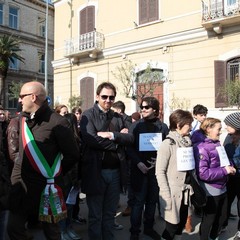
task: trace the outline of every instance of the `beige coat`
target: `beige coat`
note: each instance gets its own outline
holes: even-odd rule
[[[192,191],[190,185],[184,184],[186,177],[186,172],[181,172],[177,171],[177,160],[176,153],[178,147],[187,147],[191,145],[191,142],[189,138],[187,143],[183,143],[179,140],[183,139],[175,132],[170,131],[169,137],[175,140],[175,143],[171,144],[171,139],[165,139],[161,145],[159,149],[157,154],[156,171],[156,175],[158,183],[160,190],[159,195],[160,193],[160,200],[161,214],[164,220],[173,224],[178,224],[180,221],[180,215],[179,215],[181,203],[183,195],[183,190],[188,188]]]

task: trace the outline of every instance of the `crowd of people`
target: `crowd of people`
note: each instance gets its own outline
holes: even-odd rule
[[[160,106],[159,101],[155,97],[149,96],[142,98],[139,104],[140,111],[128,116],[125,112],[125,104],[121,101],[115,101],[117,93],[115,86],[109,82],[103,82],[97,88],[94,106],[82,112],[81,106],[74,107],[70,113],[67,105],[57,105],[53,110],[49,107],[44,86],[36,81],[25,83],[22,87],[19,96],[18,116],[11,118],[10,112],[0,107],[0,217],[0,240],[4,240],[7,233],[9,240],[29,240],[35,238],[27,231],[33,225],[39,223],[47,240],[82,240],[81,236],[74,231],[73,223],[88,224],[88,240],[114,240],[118,230],[124,228],[115,220],[121,193],[127,193],[127,208],[122,212],[122,216],[130,216],[129,240],[139,240],[143,224],[143,233],[154,240],[166,239],[165,240],[182,239],[183,230],[192,231],[192,214],[201,215],[201,222],[199,232],[200,240],[217,240],[228,224],[228,219],[232,216],[231,206],[236,196],[239,221],[234,240],[240,239],[240,188],[238,184],[240,177],[240,112],[230,113],[224,120],[228,134],[223,144],[219,143],[222,126],[221,120],[213,117],[207,117],[208,109],[204,106],[199,104],[194,107],[192,112],[180,109],[173,111],[169,118],[169,127],[159,118]],[[88,212],[87,220],[81,214],[79,192],[85,193]],[[161,236],[159,229],[154,228],[156,209],[165,223]]]

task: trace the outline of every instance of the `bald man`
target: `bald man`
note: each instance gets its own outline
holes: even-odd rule
[[[26,240],[30,238],[25,229],[25,224],[29,215],[39,215],[39,219],[42,223],[43,228],[46,239],[53,240],[61,240],[61,234],[58,222],[67,216],[66,207],[64,200],[64,194],[63,175],[73,167],[75,163],[79,158],[79,152],[67,119],[64,118],[51,110],[46,99],[46,91],[43,85],[39,82],[34,81],[23,84],[20,93],[19,100],[22,104],[22,113],[19,119],[19,158],[15,159],[13,171],[11,179],[12,183],[12,191],[10,197],[10,211],[7,229],[10,240]]]

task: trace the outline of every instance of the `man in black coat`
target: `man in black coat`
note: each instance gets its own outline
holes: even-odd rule
[[[88,232],[89,240],[110,240],[114,239],[113,228],[115,215],[120,195],[120,186],[126,184],[126,162],[124,146],[133,143],[133,137],[123,125],[123,122],[120,115],[112,111],[111,108],[116,96],[116,90],[114,85],[108,82],[104,82],[98,86],[96,93],[96,102],[93,107],[83,112],[80,124],[83,148],[82,187],[82,191],[86,193],[86,197],[89,210],[89,214],[88,218],[89,228]]]
[[[34,81],[23,84],[18,100],[22,103],[22,114],[19,120],[19,155],[14,161],[14,165],[11,179],[12,185],[12,191],[10,195],[10,211],[8,223],[8,235],[11,240],[24,240],[29,238],[25,229],[25,224],[29,215],[38,214],[43,227],[44,233],[47,239],[52,240],[60,240],[61,236],[58,221],[66,217],[66,207],[63,196],[64,190],[63,175],[73,167],[79,156],[79,152],[74,137],[67,120],[58,114],[53,112],[49,107],[46,98],[46,91],[43,85],[39,82]]]
[[[134,198],[132,205],[131,216],[131,226],[130,230],[131,234],[131,240],[138,240],[141,227],[142,213],[144,210],[144,234],[149,236],[155,240],[161,239],[160,235],[153,229],[156,205],[159,197],[159,190],[157,180],[155,174],[155,162],[157,154],[157,151],[161,143],[166,137],[169,131],[167,125],[159,120],[159,101],[154,97],[144,97],[141,102],[140,109],[141,109],[142,119],[133,123],[128,131],[134,135],[134,144],[127,149],[128,156],[131,160],[131,167],[130,180]]]

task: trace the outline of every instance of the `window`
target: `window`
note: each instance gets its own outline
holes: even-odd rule
[[[240,64],[240,58],[236,58],[236,59],[231,60],[227,62],[227,78],[230,82],[231,81],[239,80],[239,76]]]
[[[140,104],[142,98],[146,96],[153,96],[157,98],[160,102],[160,115],[162,114],[163,104],[163,82],[164,76],[163,71],[162,69],[158,69],[152,68],[149,64],[148,67],[144,70],[137,72],[136,77],[136,87],[135,94],[134,94],[136,98],[138,103]]]
[[[40,54],[39,57],[39,73],[45,73],[45,55],[44,54]]]
[[[139,24],[143,24],[155,21],[159,19],[159,10],[158,1],[160,0],[139,0]]]
[[[3,25],[3,5],[4,4],[0,3],[0,25]]]
[[[18,59],[14,58],[13,59],[12,58],[13,62],[9,60],[9,69],[16,70],[20,69],[19,68],[19,63]]]
[[[46,29],[46,23],[45,18],[43,18],[39,17],[38,20],[39,32],[39,36],[44,37],[45,37]]]
[[[13,93],[11,90],[11,87],[14,85],[8,84],[8,89],[7,87],[8,91],[7,96],[8,100],[7,98],[8,104],[8,109],[16,109],[17,107],[18,102],[18,98],[14,98]]]
[[[240,59],[239,57],[230,60],[226,62],[227,61],[221,61],[219,60],[214,62],[215,78],[215,106],[216,108],[221,107],[225,107],[239,105],[240,89],[239,79],[240,67]]]
[[[9,27],[14,29],[18,29],[18,9],[13,7],[9,7]]]
[[[46,34],[45,28],[46,30],[45,24],[41,24],[39,27],[40,29],[39,30],[39,34],[41,37],[45,37],[45,32]]]

